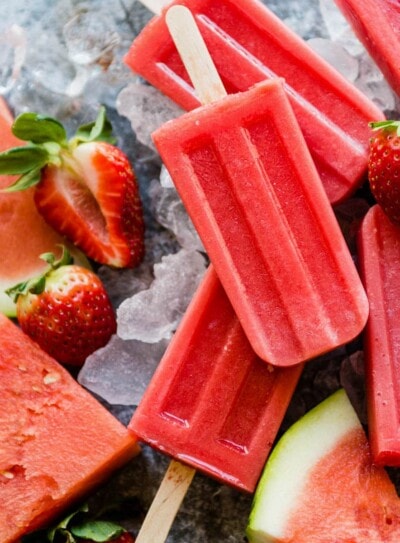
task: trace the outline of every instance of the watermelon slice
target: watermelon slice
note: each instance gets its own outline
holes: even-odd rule
[[[15,543],[23,535],[42,527],[87,494],[114,471],[134,456],[139,451],[136,440],[125,427],[106,410],[92,395],[81,387],[65,369],[44,352],[9,319],[0,313],[0,539],[1,543]]]
[[[31,277],[38,275],[46,268],[47,264],[38,256],[46,251],[61,254],[58,244],[65,244],[73,254],[75,261],[87,266],[89,262],[77,249],[73,248],[57,233],[47,224],[38,212],[34,203],[33,188],[24,191],[11,193],[0,193],[0,312],[11,317],[15,317],[15,305],[5,292],[6,289]],[[22,144],[11,132],[12,116],[4,100],[0,96],[0,151]],[[13,178],[9,176],[0,176],[0,189],[10,184]]]
[[[372,466],[367,439],[359,420],[345,392],[341,389],[312,410],[290,428],[279,441],[268,460],[256,492],[247,530],[248,539],[252,543],[379,543],[384,542],[398,543],[400,539],[400,499],[384,468]]]

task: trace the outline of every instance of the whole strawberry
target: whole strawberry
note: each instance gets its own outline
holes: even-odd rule
[[[377,202],[382,208],[391,221],[396,224],[400,224],[400,121],[389,121],[376,122],[370,125],[375,132],[370,141],[370,152],[368,168],[368,174],[371,191]]]
[[[65,129],[57,120],[34,113],[24,113],[17,117],[12,127],[15,136],[30,143],[25,146],[14,148],[0,154],[0,174],[20,175],[17,181],[5,190],[14,191],[36,186],[34,198],[37,208],[48,224],[76,245],[95,261],[117,267],[133,267],[142,260],[144,249],[144,225],[142,209],[135,175],[125,154],[112,144],[111,126],[105,115],[105,109],[101,107],[97,120],[93,123],[80,127],[74,137],[68,140]]]
[[[17,317],[21,329],[35,341],[48,353],[62,364],[79,366],[83,364],[87,356],[107,343],[116,330],[115,314],[108,296],[98,276],[86,268],[71,264],[71,258],[68,252],[64,249],[62,257],[57,261],[51,252],[40,256],[49,264],[48,270],[42,275],[8,289],[8,293],[16,303]]]

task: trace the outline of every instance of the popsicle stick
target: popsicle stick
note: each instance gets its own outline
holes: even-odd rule
[[[172,460],[163,479],[149,510],[139,533],[136,539],[136,543],[162,543],[166,540],[172,524],[182,502],[190,485],[195,473],[194,469],[177,461]]]
[[[222,98],[227,94],[192,14],[187,7],[179,5],[174,5],[166,12],[166,20],[169,31],[202,104],[206,104]],[[176,515],[190,485],[195,473],[194,469],[175,460],[172,460],[137,536],[136,543],[164,543],[167,537]]]
[[[166,22],[172,38],[188,73],[201,103],[206,104],[223,98],[227,93],[206,46],[193,16],[187,7],[180,5],[174,5],[166,12]]]

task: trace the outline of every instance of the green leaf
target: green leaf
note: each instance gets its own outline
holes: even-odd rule
[[[39,257],[50,265],[51,269],[56,269],[60,267],[68,265],[73,263],[73,259],[68,249],[64,245],[60,244],[59,245],[62,249],[62,253],[61,257],[57,260],[55,254],[50,252],[41,254]]]
[[[41,178],[41,168],[36,168],[18,178],[14,183],[6,187],[0,191],[0,192],[6,192],[4,193],[20,191],[29,188],[38,184]]]
[[[33,170],[42,168],[49,160],[49,155],[47,151],[41,147],[33,145],[29,145],[25,146],[12,148],[4,152],[0,153],[0,175],[9,175],[24,174]]]
[[[112,522],[99,520],[94,520],[85,522],[79,525],[75,525],[70,528],[73,535],[85,539],[101,543],[109,541],[121,535],[125,530],[120,526]]]
[[[61,531],[64,536],[65,536],[68,527],[71,521],[75,518],[82,513],[87,513],[89,509],[87,504],[85,503],[76,511],[75,511],[66,517],[54,527],[47,531],[47,538],[50,543],[54,542],[57,534]]]
[[[19,296],[29,294],[27,293],[40,294],[44,291],[46,280],[45,275],[40,275],[42,276],[35,277],[24,282],[19,283],[16,285],[5,290],[6,294],[16,303]]]
[[[369,123],[369,126],[373,129],[371,130],[390,129],[396,129],[397,135],[400,135],[400,121],[396,120],[386,120],[382,121],[374,122]]]
[[[112,135],[112,125],[108,120],[106,116],[106,111],[104,106],[101,106],[96,121],[79,127],[73,140],[79,143],[83,142],[100,141],[105,141],[111,143],[115,143],[115,139]]]
[[[19,138],[25,141],[30,141],[38,144],[48,142],[56,142],[60,144],[65,144],[67,140],[67,134],[62,124],[58,120],[35,113],[29,112],[19,115],[14,122],[12,128],[13,133]]]

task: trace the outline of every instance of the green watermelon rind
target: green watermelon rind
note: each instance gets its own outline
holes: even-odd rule
[[[277,443],[268,460],[256,490],[246,532],[250,543],[274,543],[285,536],[289,515],[296,507],[297,500],[301,500],[302,489],[312,468],[326,455],[331,451],[340,440],[348,433],[361,428],[361,423],[344,390],[340,389],[330,396],[292,425]]]

